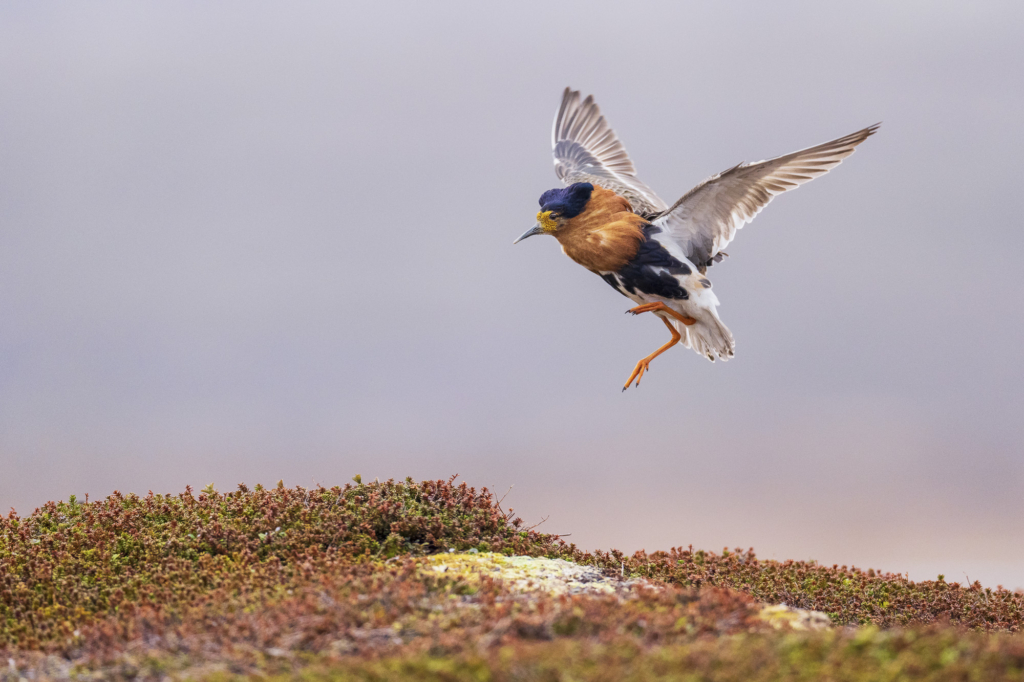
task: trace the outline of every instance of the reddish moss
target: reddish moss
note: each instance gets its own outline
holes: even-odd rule
[[[405,554],[427,554],[451,548],[464,550],[485,543],[495,551],[509,553],[558,552],[557,539],[520,529],[520,520],[506,518],[487,489],[478,490],[449,481],[356,484],[328,489],[278,488],[249,490],[243,485],[233,493],[204,492],[195,497],[190,489],[178,496],[115,494],[99,502],[49,502],[26,518],[0,517],[0,645],[34,648],[66,640],[76,630],[108,615],[143,607],[172,613],[218,590],[240,595],[283,588],[315,572],[321,564],[353,563]]]
[[[782,562],[758,560],[752,550],[717,553],[693,551],[693,547],[649,554],[641,551],[628,558],[616,552],[588,554],[575,552],[576,559],[611,568],[625,566],[631,573],[684,586],[698,587],[711,585],[741,590],[766,603],[785,603],[791,606],[827,612],[835,624],[874,625],[885,627],[949,623],[973,629],[1019,631],[1024,621],[1024,593],[984,588],[978,582],[965,586],[940,580],[915,583],[900,575],[842,566],[823,567],[813,562],[790,561]]]
[[[205,660],[227,662],[241,671],[287,671],[307,664],[335,671],[338,656],[366,663],[344,669],[369,674],[375,665],[433,666],[441,653],[463,673],[481,665],[499,678],[497,653],[510,647],[528,675],[544,677],[548,660],[570,655],[561,641],[580,642],[601,670],[631,661],[661,670],[655,651],[702,670],[700,661],[738,656],[728,643],[706,647],[703,638],[734,634],[753,637],[767,666],[786,666],[785,633],[766,633],[753,616],[756,602],[782,603],[829,612],[835,622],[919,628],[935,647],[949,639],[986,660],[981,640],[948,627],[1014,631],[1021,629],[1023,594],[941,582],[913,583],[897,575],[803,562],[760,561],[749,551],[714,553],[684,549],[628,556],[618,552],[585,553],[553,536],[526,530],[500,508],[490,492],[447,481],[405,481],[310,489],[277,487],[176,495],[112,495],[101,502],[51,502],[27,517],[0,518],[0,648],[20,665],[38,663],[46,652],[107,670],[143,653],[159,665],[193,665]],[[665,581],[666,589],[643,591],[634,601],[598,596],[515,596],[494,580],[474,583],[418,570],[417,557],[449,549],[471,549],[565,558],[602,567],[611,574]],[[856,636],[836,634],[796,639],[799,656],[827,669],[829,657],[855,656]],[[995,667],[1018,665],[1020,638],[993,638]],[[874,653],[912,649],[912,634],[890,634],[865,647]],[[932,665],[922,652],[913,665]]]

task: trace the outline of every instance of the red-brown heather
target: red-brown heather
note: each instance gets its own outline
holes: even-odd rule
[[[98,502],[50,502],[26,517],[0,517],[0,648],[16,665],[35,666],[40,675],[62,677],[74,665],[100,667],[110,674],[134,676],[211,661],[229,662],[237,673],[329,670],[340,659],[363,671],[353,679],[388,679],[387,665],[415,667],[442,656],[456,677],[479,669],[498,670],[502,655],[533,662],[532,676],[559,659],[582,655],[606,661],[593,670],[641,669],[655,648],[664,659],[695,662],[714,654],[734,659],[736,680],[775,668],[736,658],[736,636],[777,664],[785,641],[756,618],[759,603],[780,603],[827,612],[835,624],[872,627],[801,635],[802,653],[823,667],[851,653],[887,651],[927,667],[933,657],[940,670],[954,670],[957,661],[973,670],[1024,670],[1024,636],[1015,635],[1024,619],[1024,594],[938,581],[914,583],[898,575],[804,562],[761,561],[750,550],[715,553],[682,549],[651,553],[585,552],[555,536],[532,531],[503,510],[490,491],[456,483],[450,480],[358,483],[333,488],[240,487],[229,493],[187,491],[178,495],[112,495]],[[423,572],[424,556],[450,550],[472,550],[567,559],[605,569],[610,575],[648,578],[660,586],[629,600],[596,595],[511,597],[503,583]],[[957,654],[942,653],[951,641]]]

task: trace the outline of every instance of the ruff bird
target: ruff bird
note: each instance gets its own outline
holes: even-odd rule
[[[540,233],[556,237],[568,257],[593,272],[638,305],[626,311],[635,315],[650,312],[661,319],[672,335],[669,341],[638,362],[622,390],[639,384],[652,360],[679,342],[712,361],[734,357],[734,338],[717,314],[718,301],[705,271],[728,255],[723,250],[741,227],[750,221],[776,196],[829,172],[878,129],[879,123],[837,139],[765,161],[738,164],[701,182],[670,206],[636,176],[635,168],[624,147],[605,120],[591,95],[581,100],[579,92],[566,88],[553,124],[552,135],[555,174],[567,186],[543,192],[536,224],[512,243]]]

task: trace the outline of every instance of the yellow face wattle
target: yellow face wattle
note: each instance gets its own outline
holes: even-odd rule
[[[542,228],[544,232],[549,234],[554,232],[557,230],[558,224],[556,220],[552,215],[552,211],[542,211],[537,214],[537,222]]]

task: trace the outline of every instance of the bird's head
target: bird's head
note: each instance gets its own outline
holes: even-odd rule
[[[541,209],[537,216],[537,223],[512,243],[516,243],[528,237],[539,234],[553,235],[567,221],[575,217],[581,213],[590,199],[594,186],[590,183],[575,183],[567,187],[548,190],[541,195],[539,202]]]

